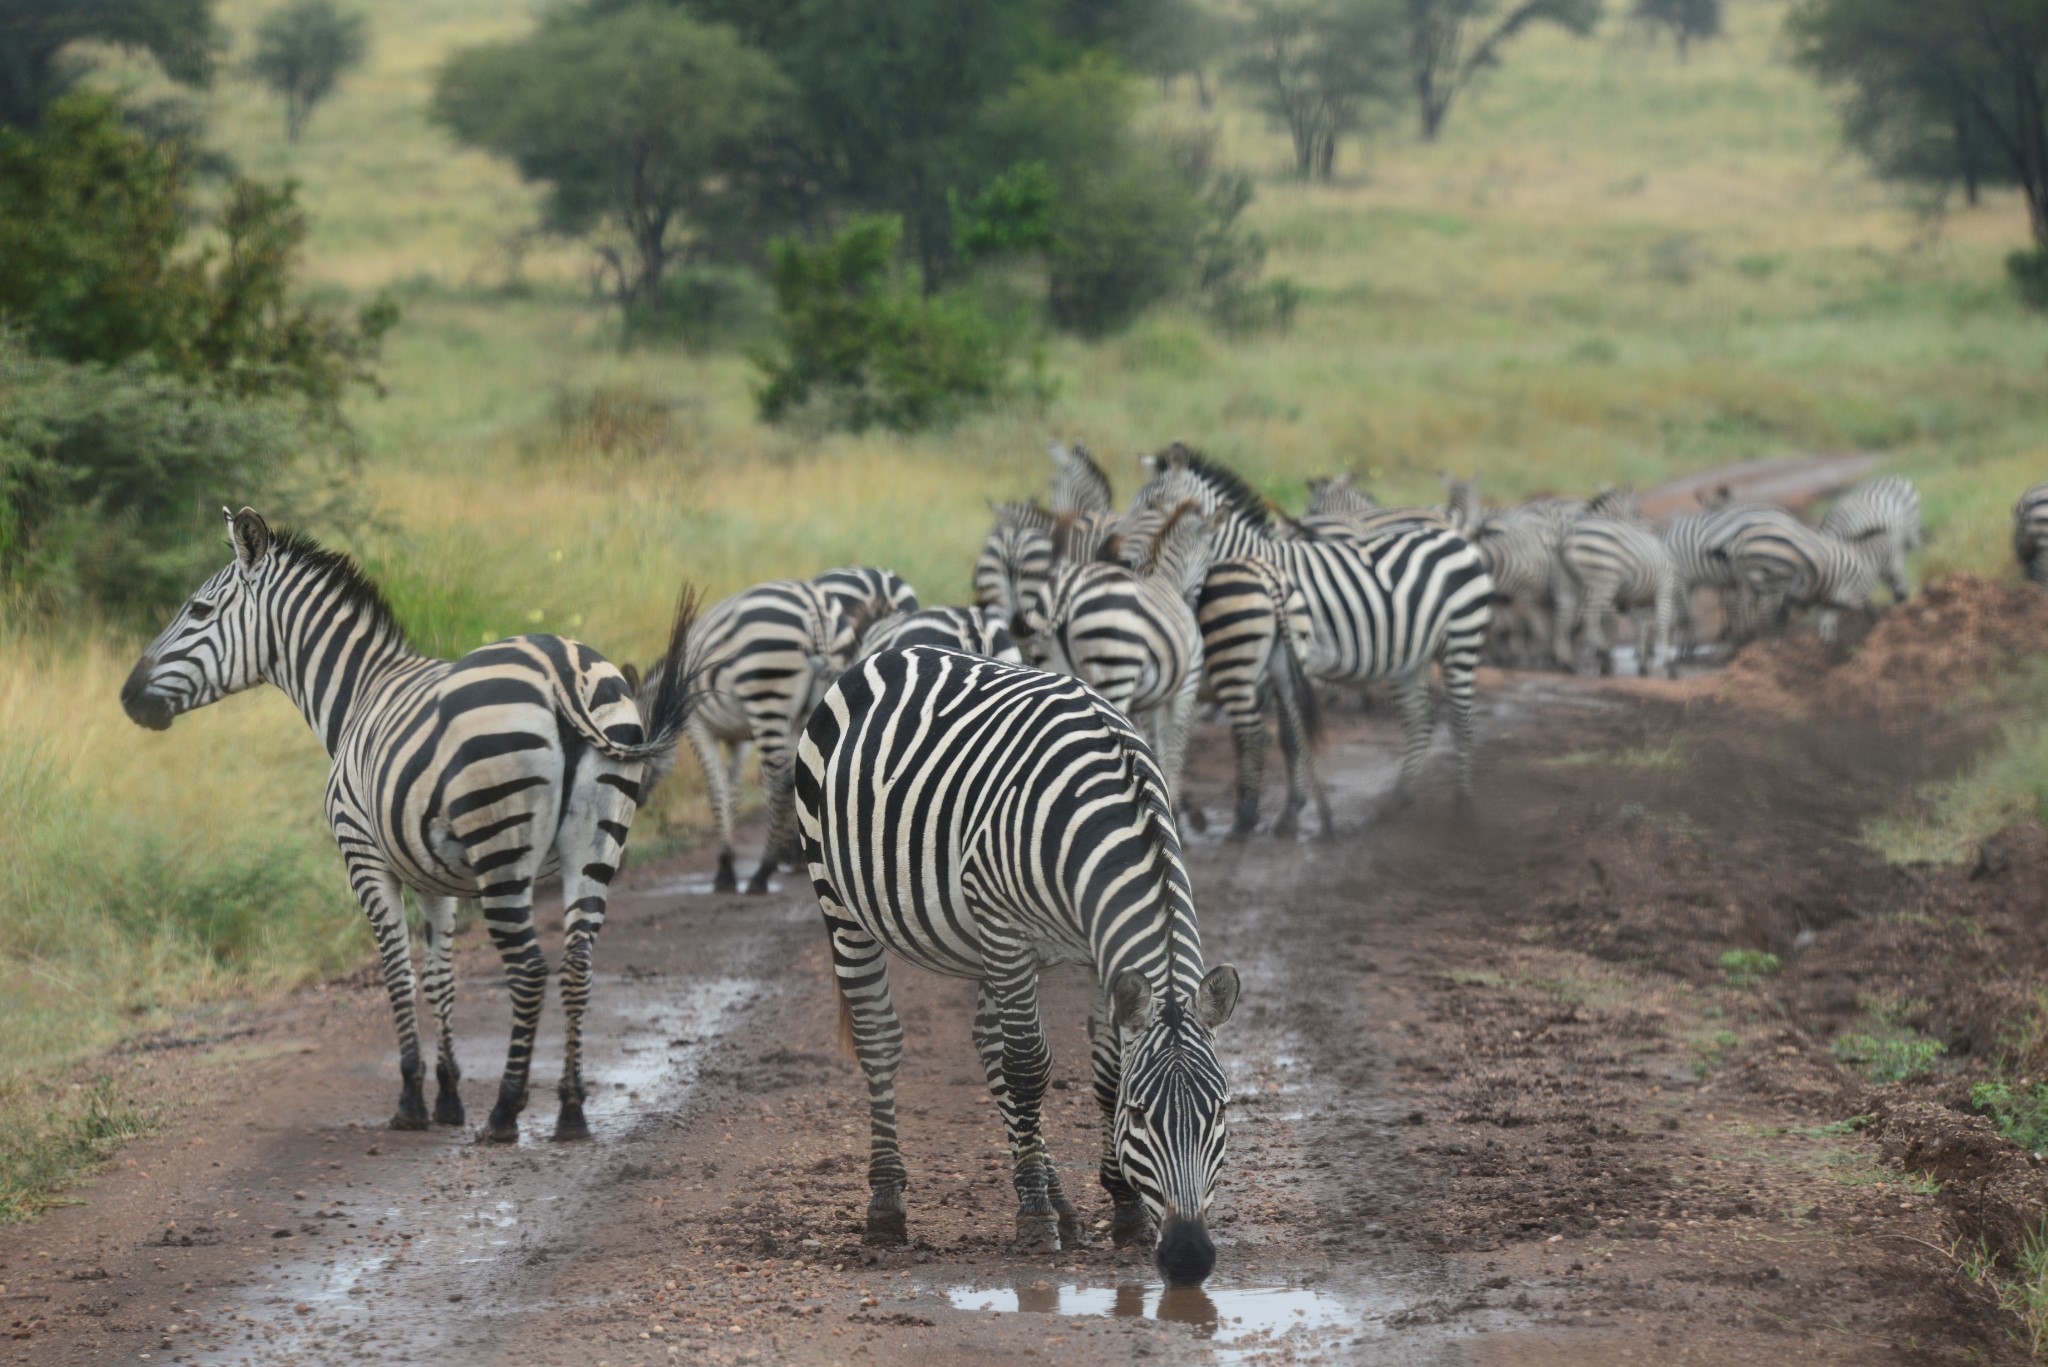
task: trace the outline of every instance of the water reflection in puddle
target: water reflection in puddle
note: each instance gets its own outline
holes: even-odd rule
[[[1085,1317],[1140,1317],[1189,1324],[1227,1355],[1267,1346],[1291,1335],[1358,1329],[1363,1322],[1358,1312],[1333,1296],[1308,1288],[1281,1286],[1216,1286],[1167,1289],[1156,1283],[1123,1283],[1112,1286],[1056,1285],[1040,1280],[1010,1288],[953,1287],[946,1292],[955,1310],[994,1313],[1024,1312]]]

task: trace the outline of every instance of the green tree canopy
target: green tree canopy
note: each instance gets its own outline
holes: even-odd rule
[[[1541,24],[1553,24],[1583,36],[1594,28],[1602,11],[1602,0],[1511,0],[1504,6],[1502,0],[1405,0],[1410,71],[1418,101],[1421,135],[1425,141],[1435,141],[1456,98],[1479,74],[1499,64],[1507,44],[1523,31]]]
[[[285,100],[287,139],[297,143],[314,106],[329,96],[342,74],[363,62],[368,50],[367,25],[363,15],[342,10],[331,0],[291,0],[265,17],[256,30],[257,47],[250,64],[253,73]]]
[[[45,108],[71,88],[83,68],[70,50],[78,43],[94,42],[150,54],[173,80],[202,86],[210,79],[218,37],[210,0],[19,0],[0,0],[0,124],[32,128]]]
[[[433,114],[461,140],[512,160],[524,177],[547,185],[546,220],[551,229],[590,240],[607,265],[621,300],[659,309],[662,276],[678,256],[687,254],[691,233],[736,210],[737,170],[789,91],[771,59],[748,46],[726,25],[700,23],[673,9],[636,5],[601,14],[562,13],[525,38],[465,50],[452,57],[438,75]],[[601,235],[609,230],[625,240],[624,251]]]
[[[1653,34],[1661,31],[1671,34],[1681,63],[1688,57],[1691,43],[1718,37],[1722,31],[1722,0],[1634,0],[1633,13],[1637,21]]]
[[[1400,12],[1387,0],[1252,0],[1244,51],[1236,74],[1255,91],[1261,107],[1289,130],[1299,174],[1327,181],[1332,177],[1340,139],[1363,128],[1372,113],[1395,99],[1406,71]]]

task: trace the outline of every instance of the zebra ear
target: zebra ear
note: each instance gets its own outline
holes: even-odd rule
[[[1240,977],[1233,965],[1223,964],[1209,970],[1197,988],[1195,1004],[1197,1017],[1207,1029],[1214,1031],[1228,1020],[1233,1013],[1240,994]]]
[[[251,572],[266,556],[271,544],[271,532],[263,518],[252,509],[246,507],[229,518],[230,537],[235,550],[238,564],[244,573]]]
[[[1154,994],[1151,984],[1140,972],[1126,970],[1117,977],[1112,989],[1115,1024],[1123,1031],[1133,1033],[1142,1029],[1149,1021]]]
[[[642,676],[638,667],[630,661],[622,661],[617,665],[624,679],[629,692],[637,698],[641,692]]]

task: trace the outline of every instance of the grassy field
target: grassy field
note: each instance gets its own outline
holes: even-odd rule
[[[373,55],[288,147],[278,103],[235,75],[205,98],[217,141],[253,174],[298,179],[314,220],[310,280],[339,298],[395,289],[406,314],[388,349],[389,397],[356,403],[379,525],[353,548],[374,567],[423,644],[446,653],[533,626],[581,636],[617,657],[646,658],[684,577],[712,593],[856,560],[894,565],[933,602],[964,598],[988,498],[1042,488],[1047,438],[1085,437],[1126,486],[1129,454],[1181,437],[1243,466],[1286,503],[1317,473],[1356,467],[1389,499],[1434,497],[1438,469],[1478,473],[1494,498],[1659,477],[1745,457],[1871,449],[1922,482],[1932,526],[1922,572],[1964,567],[2006,574],[2006,508],[2048,465],[2047,328],[2008,297],[2001,258],[2024,241],[2025,213],[2011,195],[1935,216],[1840,153],[1824,98],[1783,60],[1781,0],[1728,0],[1730,35],[1683,64],[1612,22],[1590,43],[1535,33],[1454,112],[1441,145],[1419,146],[1406,119],[1342,155],[1334,187],[1292,182],[1285,140],[1231,90],[1206,114],[1183,88],[1157,98],[1153,118],[1214,127],[1222,160],[1254,172],[1261,196],[1248,217],[1307,297],[1289,333],[1234,343],[1169,310],[1102,344],[1051,343],[1058,395],[921,438],[814,436],[765,429],[752,419],[749,366],[733,353],[618,352],[614,318],[591,298],[581,249],[527,237],[536,198],[505,167],[454,147],[423,115],[434,68],[451,47],[520,31],[534,9],[481,0],[371,0]],[[0,656],[0,849],[0,1020],[15,1043],[0,1071],[0,1108],[120,1037],[222,996],[283,986],[359,962],[370,950],[318,817],[325,758],[280,696],[243,697],[148,736],[122,718],[114,697],[141,641],[81,626],[57,641],[11,636]],[[686,764],[650,819],[673,837],[703,820],[702,797]],[[620,440],[584,412],[593,391],[657,402]],[[263,2],[224,0],[219,9],[243,49]]]

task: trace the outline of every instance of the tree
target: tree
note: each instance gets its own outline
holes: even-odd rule
[[[1402,68],[1399,15],[1385,0],[1252,0],[1248,48],[1236,67],[1239,76],[1258,91],[1261,106],[1289,129],[1299,175],[1326,181],[1332,178],[1339,139],[1362,128],[1370,113],[1393,98]]]
[[[2038,0],[1947,0],[1935,5],[1906,0],[1801,0],[1787,20],[1797,61],[1843,95],[1840,109],[1846,141],[1870,156],[1879,173],[1889,178],[1947,185],[1961,181],[1972,204],[1983,181],[2017,185],[2024,194],[2036,247],[2048,252],[2048,9]]]
[[[1653,34],[1660,29],[1671,33],[1681,63],[1687,59],[1691,42],[1713,39],[1722,33],[1722,0],[1635,0],[1633,13],[1637,20]]]
[[[526,179],[546,184],[545,221],[551,229],[589,240],[604,262],[619,301],[659,313],[663,275],[679,256],[687,257],[692,224],[726,211],[739,183],[730,172],[748,156],[748,143],[769,124],[789,87],[767,56],[744,45],[729,26],[698,23],[676,10],[636,5],[601,14],[560,13],[528,37],[455,53],[439,72],[433,99],[433,116],[463,141],[512,160]],[[626,252],[599,236],[606,228],[624,235]]]
[[[1419,105],[1421,135],[1424,141],[1435,142],[1454,100],[1482,72],[1499,64],[1504,47],[1518,34],[1536,25],[1550,23],[1584,37],[1595,26],[1602,10],[1601,0],[1511,0],[1503,13],[1502,0],[1406,0],[1410,71]]]
[[[253,73],[285,100],[287,140],[296,144],[315,105],[330,94],[341,75],[361,63],[367,54],[367,23],[362,15],[341,10],[332,0],[293,0],[266,16],[257,29],[257,49],[250,62]]]
[[[71,50],[79,43],[97,43],[150,54],[173,81],[202,86],[210,79],[218,37],[212,16],[212,0],[96,0],[92,3],[74,3],[69,0],[0,0],[0,123],[29,129],[38,123],[43,110],[72,87],[83,67]]]

